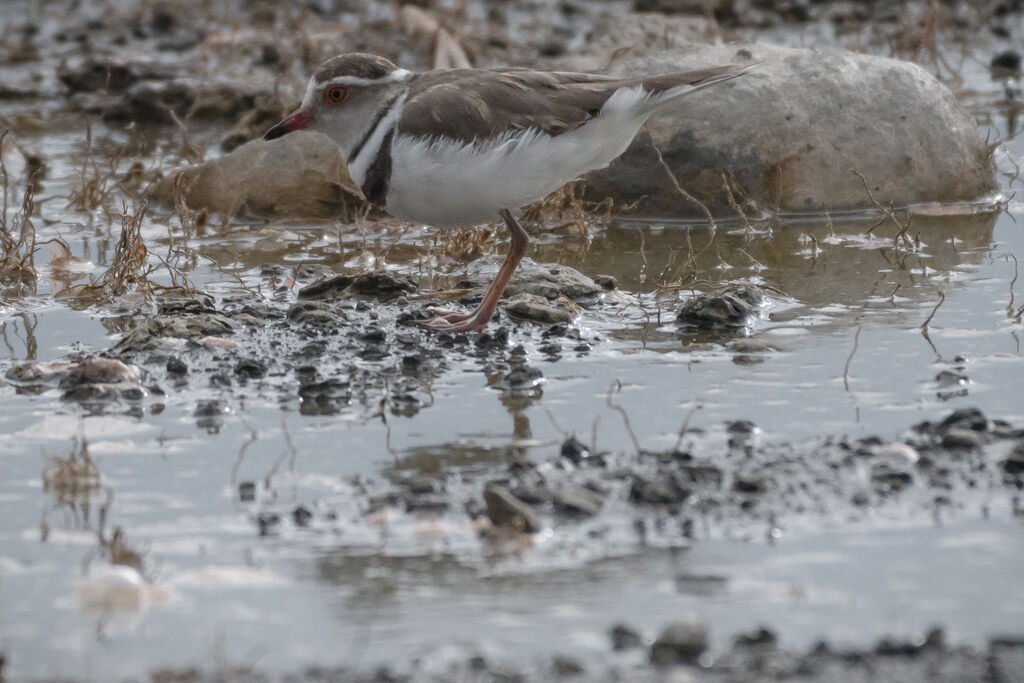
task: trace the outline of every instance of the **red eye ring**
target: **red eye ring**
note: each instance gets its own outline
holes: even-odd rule
[[[340,85],[333,85],[327,87],[324,91],[324,100],[328,105],[337,106],[344,104],[348,99],[350,95],[350,90],[348,87]]]

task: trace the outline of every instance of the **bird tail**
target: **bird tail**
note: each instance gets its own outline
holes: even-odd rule
[[[643,78],[640,85],[648,92],[648,115],[654,113],[666,105],[685,95],[691,94],[702,89],[743,76],[764,63],[760,61],[749,64],[720,66],[693,71]]]

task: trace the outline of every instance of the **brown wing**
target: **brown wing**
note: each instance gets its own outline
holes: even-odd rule
[[[626,82],[600,75],[522,70],[495,71],[470,69],[429,72],[417,75],[411,84],[399,124],[399,131],[405,134],[427,137],[445,137],[465,142],[494,138],[508,130],[538,128],[554,136],[576,128],[597,113],[614,91]]]
[[[684,84],[697,85],[706,80],[714,80],[739,68],[730,66],[643,78],[625,79],[593,74],[562,72],[545,72],[522,69],[496,71],[476,69],[442,70],[423,73],[413,77],[399,124],[400,133],[425,137],[445,137],[467,143],[497,137],[506,131],[536,128],[555,136],[577,128],[598,113],[610,96],[618,89],[642,84],[649,91],[656,93]]]

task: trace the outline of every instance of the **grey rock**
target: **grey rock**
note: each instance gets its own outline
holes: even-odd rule
[[[674,476],[667,475],[657,475],[649,479],[637,477],[633,482],[629,494],[630,501],[635,504],[660,505],[674,506],[680,504],[690,495],[690,491],[682,485]]]
[[[699,657],[707,649],[707,632],[703,624],[699,622],[686,622],[678,621],[667,626],[652,645],[650,652],[650,660],[652,664],[663,665],[695,663]]]
[[[1010,475],[1020,475],[1024,474],[1024,439],[1016,444],[1016,446],[1006,459],[1002,463],[1003,471]]]
[[[620,206],[636,202],[633,213],[664,216],[702,216],[703,210],[677,192],[657,158],[656,147],[682,187],[717,215],[736,215],[725,187],[725,173],[733,176],[740,192],[732,191],[737,202],[749,199],[751,208],[794,210],[830,210],[872,207],[864,187],[850,169],[861,172],[876,200],[886,205],[976,199],[995,190],[993,159],[974,122],[949,90],[916,64],[839,50],[799,49],[757,44],[704,45],[689,44],[662,51],[627,56],[613,64],[611,73],[622,76],[667,73],[724,64],[764,60],[758,68],[740,78],[679,100],[677,106],[653,118],[625,153],[608,167],[584,176],[586,198],[597,202],[610,197]],[[631,35],[628,24],[646,19],[632,15],[617,18],[612,34]],[[573,70],[599,67],[590,57],[554,65]]]
[[[417,288],[417,283],[408,277],[395,275],[385,271],[374,271],[353,276],[349,275],[337,275],[317,281],[299,290],[297,296],[298,300],[333,300],[357,295],[387,299],[394,298],[405,292],[414,292]]]
[[[912,475],[908,472],[898,467],[895,467],[887,463],[876,463],[871,470],[871,482],[875,489],[880,493],[895,493],[901,491],[912,483],[913,479]]]
[[[273,141],[256,140],[245,144],[223,157],[171,174],[156,185],[151,192],[151,198],[172,208],[180,197],[190,209],[231,215],[246,214],[267,217],[351,219],[365,203],[350,178],[334,143],[318,133],[301,131]]]
[[[976,432],[971,430],[958,428],[950,428],[943,437],[941,443],[943,447],[951,449],[970,450],[981,450],[984,445],[984,439]]]
[[[938,427],[940,431],[956,428],[978,432],[984,432],[992,430],[992,423],[984,414],[981,410],[975,407],[956,409],[940,422]]]
[[[156,348],[164,338],[196,339],[201,337],[229,335],[235,332],[235,324],[231,319],[219,313],[203,313],[194,315],[164,315],[153,318],[138,326],[122,338],[112,349],[116,353],[129,353]]]
[[[570,483],[566,483],[559,486],[552,491],[552,502],[557,510],[572,515],[592,516],[600,512],[603,501],[603,495],[579,485]]]
[[[563,677],[570,677],[579,676],[585,673],[585,667],[580,661],[567,655],[555,655],[552,661],[552,671],[556,676]]]
[[[574,317],[573,313],[563,305],[555,303],[550,303],[543,297],[527,293],[520,293],[515,296],[506,304],[505,309],[509,314],[517,318],[545,324],[570,323]]]
[[[488,517],[495,526],[505,526],[529,533],[536,532],[540,528],[535,510],[529,505],[515,497],[505,485],[495,484],[488,484],[484,491],[484,498]]]
[[[642,645],[642,639],[641,635],[629,626],[620,623],[612,627],[610,634],[613,650],[619,651],[638,647]]]
[[[511,298],[523,293],[532,294],[550,300],[563,296],[578,303],[590,303],[598,300],[604,289],[593,280],[571,267],[555,263],[547,263],[539,264],[527,258],[522,261],[505,290],[504,297]],[[500,263],[500,259],[490,258],[478,260],[470,269],[469,280],[484,287],[489,284]]]
[[[751,285],[743,285],[719,294],[698,294],[685,301],[678,312],[676,320],[678,324],[702,328],[735,327],[746,327],[758,313],[759,307],[768,299],[760,289]]]

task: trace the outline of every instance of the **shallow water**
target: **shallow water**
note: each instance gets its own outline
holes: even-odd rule
[[[651,638],[668,621],[692,614],[707,622],[718,650],[737,632],[768,624],[786,644],[802,647],[822,638],[864,646],[885,634],[914,637],[941,623],[953,640],[975,643],[1024,624],[1024,590],[1017,574],[1024,542],[1007,496],[972,496],[946,520],[895,507],[850,524],[838,515],[710,530],[689,548],[647,549],[610,535],[607,547],[576,531],[559,540],[549,528],[520,556],[488,558],[473,528],[442,519],[382,518],[376,526],[344,524],[355,511],[350,481],[401,472],[501,467],[515,451],[548,461],[568,431],[609,451],[633,452],[633,439],[609,401],[610,386],[643,449],[670,450],[684,421],[705,432],[691,444],[695,451],[721,451],[727,422],[752,420],[762,443],[787,443],[825,437],[896,436],[919,421],[940,419],[951,409],[973,406],[1017,426],[1024,422],[1022,327],[1006,310],[1024,302],[1024,284],[1013,285],[1015,255],[1024,259],[1024,204],[1010,198],[1002,214],[971,206],[947,216],[914,215],[920,245],[894,256],[891,224],[866,234],[878,215],[779,218],[747,229],[736,220],[709,227],[657,221],[594,223],[586,234],[546,233],[535,238],[530,258],[569,265],[589,275],[612,274],[629,299],[584,313],[579,328],[590,350],[547,359],[527,338],[529,358],[545,375],[539,398],[512,401],[489,385],[480,362],[456,358],[432,385],[429,405],[410,417],[380,418],[357,404],[332,415],[306,415],[259,382],[223,390],[196,384],[98,412],[61,399],[58,389],[32,396],[0,382],[0,645],[13,678],[71,676],[106,680],[161,667],[244,662],[286,672],[311,664],[363,666],[426,654],[441,663],[452,643],[473,643],[500,659],[531,660],[562,652],[627,665],[641,654],[612,655],[606,633],[617,622],[631,623]],[[38,239],[62,236],[84,262],[68,275],[42,255],[36,291],[5,294],[0,312],[0,372],[24,361],[47,362],[111,347],[124,330],[117,316],[133,314],[143,301],[77,311],[52,295],[107,268],[117,233],[103,217],[61,207],[79,177],[83,124],[22,139],[48,161]],[[462,274],[459,263],[427,265],[432,234],[380,226],[237,224],[193,235],[179,264],[196,286],[220,298],[244,291],[240,283],[278,297],[262,266],[318,264],[347,273],[381,266],[418,277],[424,289],[452,285]],[[676,330],[677,293],[655,291],[684,270],[692,252],[700,291],[737,279],[763,284],[778,294],[746,333],[772,350],[744,355]],[[145,608],[97,612],[83,607],[76,591],[88,569],[106,565],[96,540],[106,506],[105,534],[120,526],[161,590]],[[42,470],[83,434],[101,473],[104,488],[86,496],[59,497],[43,490]],[[286,510],[298,504],[337,511],[339,522],[260,537],[254,517],[267,502]],[[967,101],[996,136],[1006,131],[996,85],[971,72],[979,92]],[[152,208],[142,231],[152,255],[170,249],[176,218]],[[97,124],[97,154],[126,138]],[[221,399],[225,411],[214,419],[195,415],[199,403]],[[258,503],[239,502],[238,482],[258,481]],[[1000,167],[1024,156],[1024,142],[1003,144]],[[943,370],[963,377],[950,383],[936,378]],[[1003,177],[1005,197],[1020,183]]]

